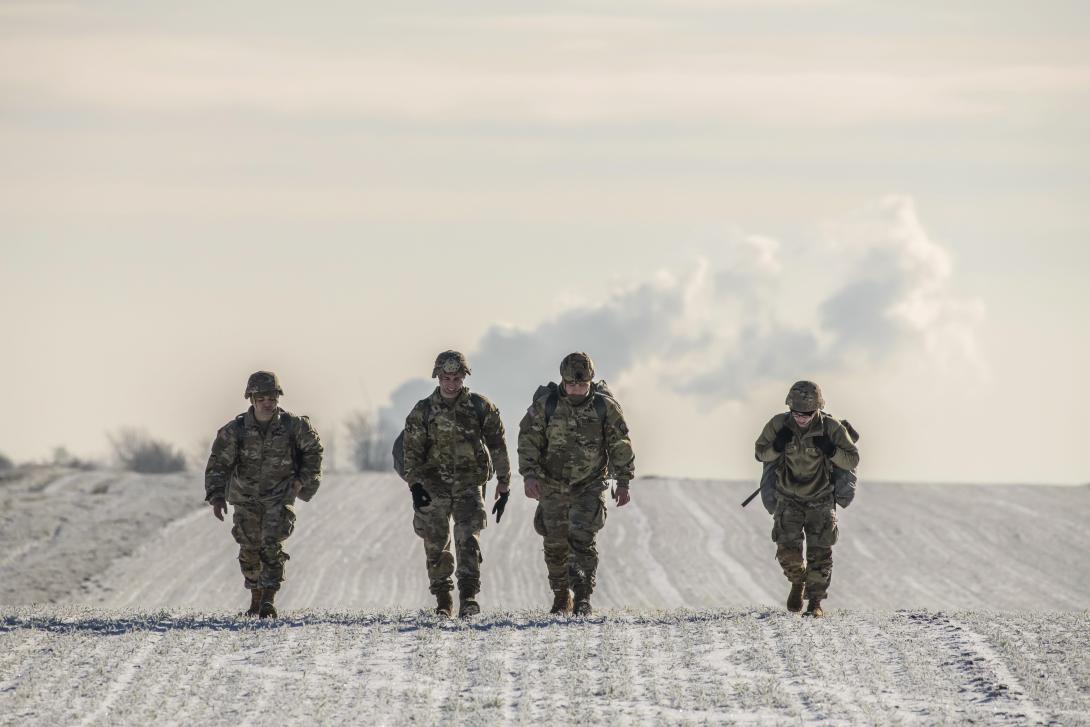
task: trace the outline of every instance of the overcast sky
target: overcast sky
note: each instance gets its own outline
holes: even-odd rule
[[[821,382],[831,414],[850,419],[863,435],[861,477],[886,480],[1077,483],[1090,481],[1081,413],[1090,363],[1090,136],[1090,12],[1079,2],[889,3],[837,1],[364,2],[64,2],[0,0],[0,378],[5,384],[0,452],[18,461],[47,458],[58,444],[81,456],[106,458],[108,432],[137,425],[199,457],[217,427],[244,408],[242,391],[249,372],[268,367],[283,376],[286,409],[309,414],[337,450],[349,411],[381,408],[397,420],[422,395],[437,351],[461,348],[475,365],[469,385],[496,400],[508,421],[512,453],[518,420],[536,386],[556,376],[560,358],[573,349],[591,353],[630,417],[640,473],[699,477],[757,477],[752,443],[795,379]]]

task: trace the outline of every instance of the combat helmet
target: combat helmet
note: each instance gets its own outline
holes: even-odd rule
[[[560,364],[560,373],[563,381],[571,382],[584,383],[593,381],[595,370],[593,362],[589,355],[583,352],[573,352],[565,357]]]
[[[824,409],[825,403],[820,387],[812,381],[799,381],[792,385],[787,395],[785,402],[793,411],[810,412]]]
[[[245,391],[244,398],[248,399],[254,394],[274,392],[280,396],[284,396],[284,392],[275,373],[268,371],[259,371],[250,375],[248,379]]]
[[[432,374],[432,378],[438,378],[441,373],[453,374],[464,373],[468,375],[472,373],[465,355],[460,352],[452,350],[448,350],[439,354],[435,361]]]

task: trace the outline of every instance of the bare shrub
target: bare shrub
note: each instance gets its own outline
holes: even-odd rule
[[[151,438],[146,432],[133,428],[126,428],[108,437],[115,455],[124,468],[133,472],[154,474],[185,471],[186,467],[186,456],[168,443]]]
[[[352,464],[358,471],[380,471],[388,469],[387,454],[383,448],[376,416],[370,412],[356,411],[349,415],[345,422],[347,433],[349,456]]]
[[[75,469],[86,470],[92,470],[96,469],[98,465],[92,460],[85,460],[73,455],[63,446],[58,446],[53,449],[52,458],[52,464],[57,466]]]
[[[201,437],[188,451],[187,458],[187,462],[195,463],[195,466],[203,469],[209,458],[213,443],[213,439],[209,437]]]

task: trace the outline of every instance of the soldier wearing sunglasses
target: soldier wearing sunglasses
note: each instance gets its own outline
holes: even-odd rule
[[[823,411],[825,403],[820,387],[815,382],[799,381],[790,388],[786,401],[790,411],[774,415],[765,426],[755,445],[756,458],[762,462],[776,464],[772,539],[777,545],[776,556],[791,587],[787,601],[787,609],[792,612],[801,612],[804,597],[809,599],[806,615],[820,618],[825,614],[820,604],[827,596],[832,570],[832,547],[839,539],[833,481],[834,468],[852,471],[859,463],[858,449],[845,425]]]

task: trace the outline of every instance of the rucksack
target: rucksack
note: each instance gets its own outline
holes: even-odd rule
[[[405,432],[403,428],[394,441],[392,451],[394,469],[400,478],[408,482],[405,476],[404,457],[404,436]],[[483,432],[484,422],[488,412],[484,398],[470,391],[469,396],[474,408],[479,426],[479,432],[483,439]],[[491,478],[492,467],[490,454],[486,446],[482,448],[488,461],[489,480]],[[429,426],[432,420],[431,415],[432,408],[429,403],[425,419],[425,427]],[[428,401],[427,398],[421,402]]]
[[[558,405],[560,394],[560,386],[554,382],[543,385],[539,386],[535,392],[532,400],[536,402],[545,397],[545,426],[547,427]],[[605,381],[599,381],[594,385],[593,396],[593,403],[596,413],[604,431],[607,413],[607,399],[611,401],[619,408],[619,404]],[[608,462],[608,450],[607,453],[607,465],[609,469],[609,477],[613,479],[612,464]]]
[[[848,507],[854,499],[857,485],[857,476],[853,470],[846,470],[830,464],[834,501],[842,508]],[[775,511],[777,495],[776,486],[780,467],[784,461],[782,457],[780,459],[764,463],[760,489],[763,504],[770,514]],[[861,436],[847,420],[836,420],[844,426],[853,442],[857,442]],[[828,437],[827,421],[829,417],[823,419],[823,435]]]

